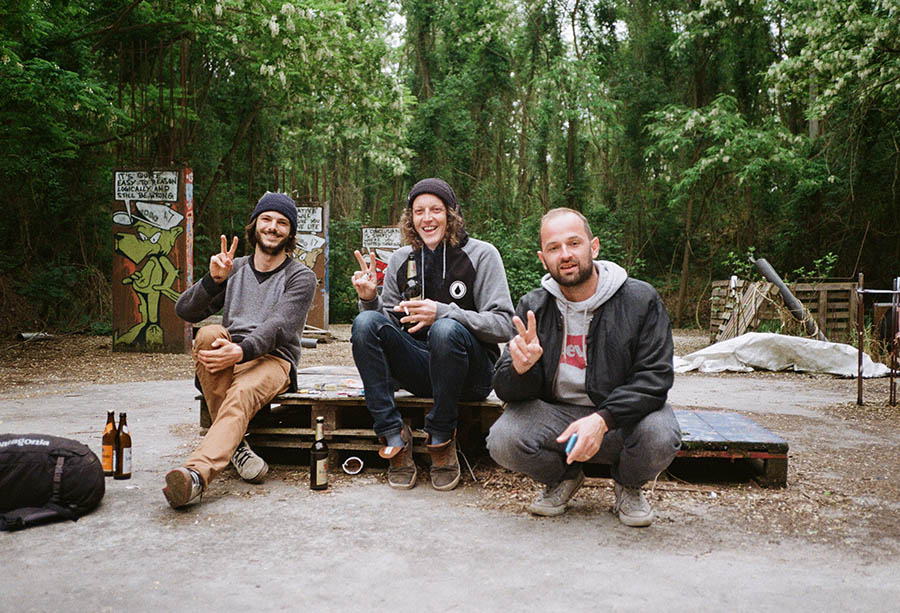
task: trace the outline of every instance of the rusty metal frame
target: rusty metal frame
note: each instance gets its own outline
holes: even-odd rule
[[[891,296],[890,326],[889,330],[890,356],[889,406],[897,406],[897,393],[896,389],[898,365],[898,353],[900,353],[900,277],[896,277],[893,282],[893,290],[864,289],[864,277],[861,272],[858,277],[857,298],[857,317],[856,326],[857,330],[858,360],[857,391],[858,389],[857,406],[863,406],[863,379],[862,375],[864,330],[864,311],[863,298],[864,294],[886,294]]]

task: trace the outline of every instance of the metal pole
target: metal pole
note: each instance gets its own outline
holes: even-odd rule
[[[857,320],[856,324],[857,328],[858,360],[858,395],[857,402],[858,406],[863,406],[863,386],[862,367],[863,361],[864,311],[863,290],[864,280],[863,273],[859,273],[858,278],[857,301]]]
[[[890,385],[889,402],[890,406],[896,406],[897,402],[896,393],[896,380],[898,344],[900,344],[900,276],[894,279],[893,287],[894,293],[892,297],[889,332],[890,336],[891,355],[890,376]]]

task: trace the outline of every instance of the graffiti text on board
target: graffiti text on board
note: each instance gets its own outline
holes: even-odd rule
[[[156,171],[152,172],[140,171],[121,171],[115,173],[115,200],[124,200],[176,201],[178,190],[178,173],[174,171]]]
[[[376,247],[397,249],[402,245],[402,235],[400,229],[396,227],[364,227],[362,230],[362,245],[366,248],[376,248]]]
[[[298,218],[297,229],[297,233],[318,233],[323,231],[323,219],[321,207],[297,207]]]

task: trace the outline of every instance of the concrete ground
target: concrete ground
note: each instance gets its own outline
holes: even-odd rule
[[[0,535],[3,563],[0,575],[0,611],[58,611],[371,610],[562,611],[631,610],[895,610],[900,599],[900,563],[896,556],[872,556],[858,550],[791,537],[783,538],[704,526],[702,505],[694,521],[659,521],[647,529],[626,528],[610,513],[585,512],[583,507],[555,519],[535,519],[522,512],[486,509],[480,502],[479,485],[470,482],[453,493],[435,493],[422,477],[414,491],[392,491],[372,469],[355,478],[341,477],[327,493],[312,493],[298,477],[304,467],[274,466],[265,485],[243,484],[230,471],[210,488],[201,505],[180,512],[168,508],[161,492],[165,471],[179,464],[199,438],[198,413],[191,380],[50,387],[24,394],[0,394],[0,432],[45,433],[79,439],[97,450],[106,410],[127,411],[134,444],[134,477],[123,482],[109,479],[102,506],[83,519]],[[800,379],[762,381],[749,378],[679,377],[670,399],[678,405],[803,414],[819,403],[847,401],[841,394],[819,390]]]

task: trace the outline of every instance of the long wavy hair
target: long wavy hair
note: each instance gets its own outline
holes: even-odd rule
[[[445,203],[447,222],[446,226],[445,237],[452,247],[458,247],[462,241],[465,234],[464,230],[465,226],[464,218],[458,208],[447,207]],[[415,229],[414,226],[410,207],[406,207],[404,210],[398,223],[406,243],[410,245],[415,249],[420,249],[424,244]]]

